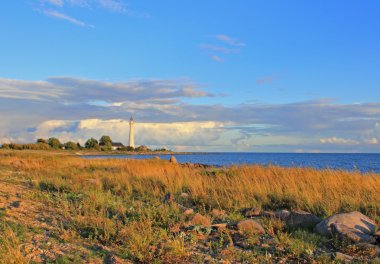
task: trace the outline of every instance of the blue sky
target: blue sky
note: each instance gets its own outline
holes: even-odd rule
[[[137,143],[187,150],[289,151],[324,152],[378,152],[380,137],[380,75],[378,71],[380,67],[380,1],[223,1],[71,0],[26,0],[22,1],[3,1],[0,5],[0,31],[3,37],[0,46],[0,99],[3,125],[0,129],[0,140],[5,141],[33,141],[36,137],[55,135],[66,139],[83,141],[87,136],[108,133],[125,142],[125,135],[109,128],[109,123],[122,125],[132,112],[140,126],[148,135],[136,139]],[[170,141],[161,141],[150,132],[154,123],[162,123],[161,130],[176,134]],[[6,119],[19,120],[21,124],[15,125]],[[83,129],[82,124],[96,124]]]

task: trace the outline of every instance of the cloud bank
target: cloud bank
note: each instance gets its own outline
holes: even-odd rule
[[[217,96],[189,79],[165,79],[131,80],[123,82],[112,82],[69,77],[52,77],[45,80],[29,81],[0,78],[0,142],[16,141],[21,142],[30,142],[39,137],[58,136],[64,141],[71,140],[82,142],[89,137],[99,138],[102,134],[108,134],[118,141],[127,142],[128,136],[128,118],[133,115],[136,121],[136,143],[152,146],[164,146],[174,149],[212,151],[249,151],[364,152],[378,152],[380,139],[380,103],[342,104],[326,99],[284,104],[266,104],[250,103],[230,105],[199,103],[198,99],[202,98],[201,102],[207,102],[207,98]]]

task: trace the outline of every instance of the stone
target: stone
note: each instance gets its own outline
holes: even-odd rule
[[[170,160],[169,161],[174,164],[178,164],[177,160],[174,155],[171,155]]]
[[[184,198],[188,198],[189,196],[189,194],[187,193],[182,193],[181,192],[180,197]]]
[[[226,216],[226,212],[223,210],[213,209],[211,213],[215,218],[222,218]]]
[[[191,222],[195,225],[199,225],[207,227],[211,226],[211,221],[209,217],[201,215],[202,214],[196,213],[198,214],[195,214]]]
[[[322,219],[308,212],[303,211],[299,210],[300,211],[294,211],[290,213],[289,214],[285,219],[287,225],[292,228],[300,228],[313,229],[316,225],[322,221]]]
[[[177,204],[177,206],[184,215],[189,215],[194,214],[194,210],[190,208],[188,208],[180,204]]]
[[[355,211],[355,212],[335,214],[317,224],[315,228],[318,233],[324,236],[331,238],[332,236],[332,224],[338,224],[338,226],[335,226],[335,231],[341,230],[343,232],[351,232],[355,231],[357,236],[361,233],[369,235],[373,235],[376,229],[376,226],[374,221],[359,212]]]
[[[261,211],[260,216],[264,217],[273,218],[275,217],[275,213],[272,211]]]
[[[260,212],[260,216],[271,218],[277,218],[281,220],[286,220],[286,218],[290,215],[290,211],[286,210],[277,210],[276,212],[270,211],[262,211]]]
[[[261,215],[261,210],[256,208],[247,208],[241,211],[241,212],[246,218],[257,217]]]
[[[281,210],[277,210],[274,214],[275,218],[277,218],[281,220],[285,220],[284,221],[290,216],[291,212],[287,210],[283,210],[285,209]]]
[[[190,215],[194,214],[194,210],[190,208],[189,208],[183,211],[184,216],[185,215]]]
[[[243,220],[237,223],[237,228],[240,232],[245,233],[249,233],[261,235],[261,234],[265,234],[265,231],[261,224],[254,220],[250,219],[245,219],[247,220]]]
[[[375,243],[375,240],[376,241],[374,237],[359,230],[358,229],[349,227],[343,224],[335,223],[331,225],[331,231],[332,235],[339,239],[339,240],[344,241],[355,243],[361,243],[359,242],[370,243]]]
[[[341,262],[350,263],[353,259],[354,258],[350,256],[342,253],[340,252],[333,252],[335,253],[331,253],[331,256],[332,260],[343,261]]]

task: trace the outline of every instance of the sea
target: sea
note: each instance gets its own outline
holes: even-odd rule
[[[219,167],[246,164],[275,165],[289,167],[309,167],[319,169],[328,169],[352,171],[359,171],[363,173],[375,173],[380,174],[380,153],[376,154],[352,154],[304,153],[248,153],[225,152],[221,153],[202,153],[180,154],[174,154],[178,162],[183,163],[198,163],[207,165],[211,165]],[[149,159],[155,156],[169,160],[171,154],[155,155],[147,155],[87,155],[82,157],[90,159],[96,158],[119,159]]]

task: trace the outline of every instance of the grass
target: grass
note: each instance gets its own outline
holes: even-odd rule
[[[263,220],[263,224],[268,234],[264,237],[245,237],[250,250],[240,250],[233,247],[234,234],[227,231],[210,233],[207,228],[195,228],[189,232],[184,229],[190,224],[205,226],[220,220],[220,216],[215,216],[215,209],[225,211],[224,221],[231,222],[242,219],[241,210],[250,207],[266,209],[301,209],[323,217],[339,212],[358,210],[379,222],[380,196],[380,175],[330,170],[317,170],[309,168],[285,168],[274,166],[240,166],[225,168],[194,168],[157,160],[84,159],[67,155],[44,152],[34,152],[0,151],[0,180],[9,184],[22,183],[29,191],[18,200],[28,199],[40,202],[52,212],[45,221],[57,227],[48,234],[58,243],[67,243],[89,249],[89,244],[99,245],[103,248],[90,249],[89,258],[102,259],[108,254],[113,254],[119,258],[139,263],[194,262],[208,258],[212,261],[218,259],[223,259],[238,262],[270,262],[284,254],[292,261],[316,258],[315,253],[325,241],[318,236],[301,230],[289,233],[281,221]],[[21,262],[27,262],[26,256],[23,252],[19,236],[3,224],[3,232],[0,238],[0,258],[6,259],[14,254]],[[182,214],[178,207],[164,201],[166,193],[171,193],[176,201],[187,207],[193,208],[199,215],[194,219],[189,215]],[[55,263],[70,263],[69,257],[57,254]],[[0,210],[0,223],[5,223],[6,211]],[[266,240],[271,241],[269,249],[262,248]],[[84,263],[89,260],[84,256],[79,256]],[[180,195],[187,192],[187,198]],[[70,257],[78,260],[78,255]]]

